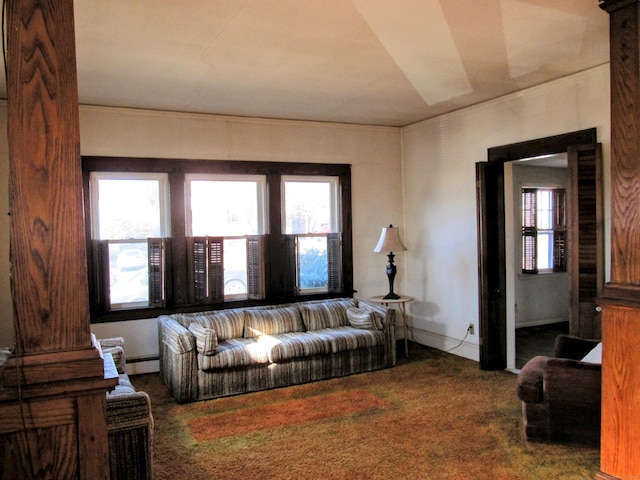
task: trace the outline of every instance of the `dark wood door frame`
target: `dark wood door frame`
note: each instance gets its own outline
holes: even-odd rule
[[[570,146],[585,144],[593,144],[597,142],[597,132],[594,128],[497,147],[488,148],[488,162],[476,164],[477,184],[479,278],[479,296],[480,368],[486,370],[505,369],[507,364],[506,337],[506,298],[504,294],[506,283],[506,263],[504,217],[504,164],[511,161],[566,152]]]

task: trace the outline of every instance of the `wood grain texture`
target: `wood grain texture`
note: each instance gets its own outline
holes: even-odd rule
[[[24,353],[71,349],[90,346],[88,299],[79,146],[79,129],[73,12],[73,1],[56,1],[14,0],[7,3],[8,21],[8,119],[10,166],[11,255],[18,352]]]
[[[640,256],[636,252],[640,251],[640,90],[640,51],[638,25],[638,2],[630,2],[626,7],[615,10],[610,17],[611,103],[611,143],[611,174],[612,178],[611,201],[611,282],[615,284],[640,285]]]
[[[569,180],[568,185],[568,209],[569,256],[568,269],[570,281],[570,330],[571,334],[587,338],[601,338],[600,316],[596,309],[596,300],[602,290],[604,282],[604,249],[602,172],[600,144],[572,146],[568,149]]]
[[[106,438],[105,392],[115,381],[104,380],[102,360],[91,342],[89,317],[80,155],[73,5],[73,0],[8,0],[6,5],[7,31],[7,85],[11,234],[12,290],[15,308],[16,356],[9,359],[4,374],[4,387],[0,392],[0,479],[107,479],[109,475]]]
[[[611,280],[603,290],[603,297],[599,302],[602,306],[602,337],[603,341],[602,390],[601,470],[596,478],[600,480],[635,478],[640,474],[640,431],[637,413],[640,406],[640,294],[640,55],[640,14],[638,0],[608,0],[600,4],[610,15],[611,120]]]
[[[640,456],[637,449],[640,444],[640,424],[637,413],[640,409],[640,364],[634,360],[640,358],[640,309],[623,306],[603,304],[603,364],[602,387],[602,412],[601,470],[616,478],[631,478],[640,474]]]

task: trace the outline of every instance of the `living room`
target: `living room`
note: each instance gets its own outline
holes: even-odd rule
[[[592,63],[567,75],[404,125],[356,124],[344,121],[271,119],[225,114],[188,113],[130,106],[96,106],[89,103],[79,105],[80,145],[81,155],[216,160],[240,160],[350,164],[352,168],[353,251],[355,297],[364,299],[387,292],[388,284],[384,271],[386,256],[372,253],[382,227],[392,223],[399,226],[407,251],[397,254],[396,290],[415,299],[407,307],[411,341],[443,351],[457,346],[453,354],[479,361],[480,331],[465,337],[469,323],[478,324],[478,261],[475,163],[486,161],[488,148],[592,128],[596,128],[606,167],[610,163],[611,138],[609,45],[591,45]],[[90,328],[99,337],[124,336],[132,374],[159,371],[156,318],[142,318],[123,322],[95,323]],[[0,346],[14,344],[9,245],[10,218],[6,216],[0,220],[0,268],[6,273],[0,277]],[[591,5],[595,12],[598,34],[608,36],[606,13]],[[8,179],[8,142],[2,142],[3,176]],[[0,206],[9,211],[7,181],[0,188]],[[7,129],[7,102],[0,104],[3,128]],[[605,232],[610,230],[610,219],[605,216]],[[612,195],[605,181],[605,199]]]

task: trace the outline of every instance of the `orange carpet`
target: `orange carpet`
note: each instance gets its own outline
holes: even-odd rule
[[[516,375],[504,371],[490,372],[480,370],[477,363],[449,354],[411,344],[409,360],[401,356],[395,368],[307,384],[181,405],[171,397],[157,374],[132,377],[133,385],[150,394],[155,424],[153,447],[154,480],[208,479],[313,480],[427,479],[432,480],[592,480],[599,468],[599,449],[527,442],[523,439],[520,405],[515,393]]]
[[[365,390],[354,389],[350,391],[316,395],[306,398],[249,407],[227,412],[214,413],[200,417],[190,418],[185,422],[195,440],[200,442],[209,441],[228,436],[239,436],[277,428],[286,428],[296,425],[334,418],[352,415],[375,409],[386,407],[389,403]]]

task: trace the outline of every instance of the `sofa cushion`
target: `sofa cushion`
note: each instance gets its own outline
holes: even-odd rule
[[[374,330],[375,329],[381,330],[383,327],[383,318],[376,312],[355,307],[347,307],[346,312],[349,325],[355,328]]]
[[[309,303],[300,305],[300,312],[307,331],[344,326],[348,325],[348,321],[346,312],[347,308],[355,305],[355,302],[350,300],[328,300],[321,303]]]
[[[239,338],[220,341],[215,355],[206,355],[198,354],[198,365],[201,370],[221,369],[230,368],[242,367],[259,364],[264,364],[269,362],[267,350],[264,346],[258,344],[255,339],[249,339]]]
[[[296,333],[287,333],[276,335],[265,335],[258,338],[258,343],[264,346],[268,353],[269,359],[272,363],[278,363],[295,358],[330,353],[331,349],[330,342],[324,337],[304,332],[298,332]]]
[[[258,337],[262,335],[274,335],[293,332],[301,332],[305,330],[301,320],[299,311],[294,306],[274,309],[249,309],[245,310],[246,317],[244,335],[245,338],[251,338]]]
[[[365,348],[369,348],[385,344],[385,337],[384,332],[377,330],[368,330],[346,326],[316,330],[310,333],[322,336],[331,346],[331,352],[335,353],[343,351],[360,349]]]
[[[525,402],[541,402],[543,398],[543,375],[545,366],[549,357],[543,356],[536,356],[528,361],[523,367],[519,373],[517,379],[517,385],[516,392],[519,399]]]
[[[198,353],[205,355],[213,355],[216,353],[216,349],[218,345],[218,337],[215,330],[209,327],[206,327],[196,321],[189,324],[188,330],[195,336],[196,342],[196,346]]]
[[[195,318],[197,322],[204,326],[214,329],[217,335],[219,341],[229,339],[242,337],[244,325],[244,314],[242,310],[237,309],[212,312],[207,312],[202,314]]]

